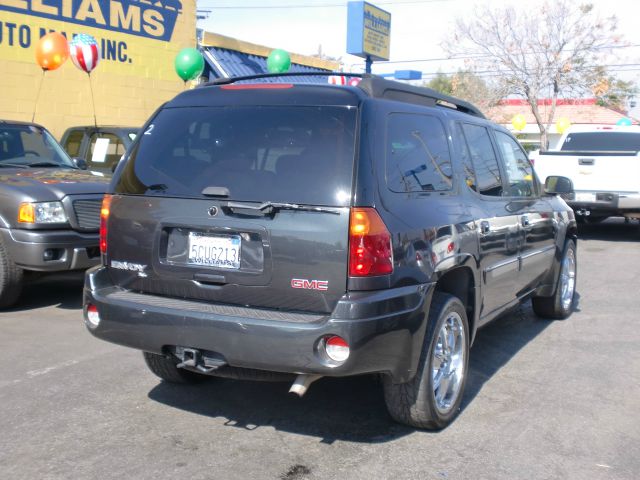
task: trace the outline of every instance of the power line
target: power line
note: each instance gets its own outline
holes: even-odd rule
[[[400,60],[386,61],[375,62],[377,63],[384,64],[409,63],[415,63],[439,61],[448,61],[471,60],[485,58],[491,58],[493,55],[479,53],[478,54],[458,55],[454,55],[450,57],[433,58],[425,59]],[[599,50],[619,49],[628,48],[636,48],[640,47],[640,44],[632,44],[628,45],[621,45],[605,46],[593,48]],[[530,55],[542,53],[543,52],[525,52],[525,55]],[[576,50],[566,50],[567,53]]]
[[[484,70],[486,71],[469,72],[474,75],[481,78],[497,77],[501,77],[509,72],[498,70]],[[621,65],[621,67],[626,67],[626,68],[608,68],[608,66],[603,66],[609,69],[608,72],[613,73],[613,72],[622,73],[635,72],[640,71],[640,64],[628,64],[626,65]],[[440,75],[453,75],[461,73],[457,71],[455,72],[445,72],[423,73],[422,76],[423,79],[429,78],[434,78]],[[596,67],[592,67],[595,69]]]

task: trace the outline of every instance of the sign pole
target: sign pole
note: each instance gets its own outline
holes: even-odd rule
[[[365,73],[367,74],[371,74],[372,72],[372,64],[373,62],[370,55],[367,55],[366,59],[365,60]]]

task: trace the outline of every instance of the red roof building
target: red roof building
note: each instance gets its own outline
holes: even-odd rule
[[[614,125],[621,119],[628,118],[624,113],[608,108],[597,105],[595,97],[590,99],[558,99],[554,118],[548,129],[549,135],[549,148],[554,148],[562,133],[555,127],[559,119],[567,119],[571,125],[585,124]],[[529,105],[524,99],[505,99],[497,106],[488,109],[484,113],[489,119],[504,126],[517,135],[523,145],[531,149],[539,148],[540,136],[538,127]],[[543,120],[547,119],[551,109],[551,99],[539,100],[538,107]],[[517,115],[522,115],[526,121],[526,126],[518,131],[512,124],[512,120]],[[631,119],[635,125],[639,122],[635,119]]]

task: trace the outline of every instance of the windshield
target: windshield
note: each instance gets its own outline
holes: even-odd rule
[[[212,187],[226,189],[224,197],[235,201],[282,202],[317,205],[346,206],[350,202],[355,140],[356,109],[351,107],[249,106],[175,108],[163,110],[139,137],[139,142],[134,149],[115,187],[117,193],[189,197],[202,197],[205,189]]]
[[[564,151],[631,151],[636,152],[640,151],[640,132],[625,132],[603,131],[601,132],[577,132],[569,134],[566,138],[561,148]]]
[[[0,165],[25,166],[57,166],[75,168],[71,160],[53,137],[43,128],[31,125],[7,125],[0,123]]]

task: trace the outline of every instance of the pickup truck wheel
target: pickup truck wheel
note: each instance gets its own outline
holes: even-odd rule
[[[207,379],[207,376],[176,367],[178,362],[172,358],[170,358],[160,355],[147,352],[143,352],[144,359],[149,369],[156,375],[167,382],[183,384],[193,384],[201,382]]]
[[[441,429],[450,424],[458,413],[468,373],[469,339],[467,315],[464,306],[458,298],[441,292],[435,292],[432,301],[427,332],[417,372],[411,381],[401,384],[394,384],[389,376],[383,377],[383,385],[386,404],[390,415],[397,421],[414,427],[430,429]]]
[[[553,296],[545,297],[536,297],[532,298],[532,303],[533,309],[537,316],[550,319],[563,319],[568,317],[573,310],[577,275],[577,259],[576,244],[574,240],[567,240],[565,244],[556,290]]]
[[[23,282],[23,270],[15,265],[11,259],[5,245],[0,238],[0,308],[6,308],[16,303],[21,293]]]

